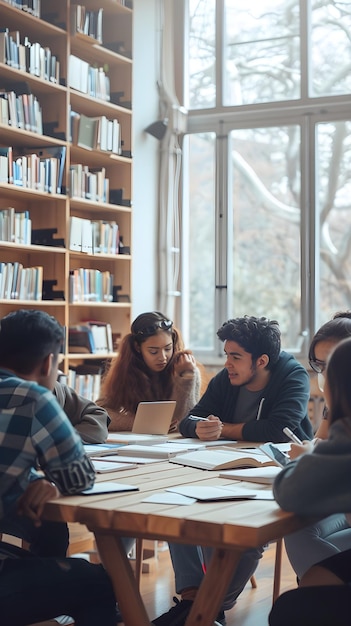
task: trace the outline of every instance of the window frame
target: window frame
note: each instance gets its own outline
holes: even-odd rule
[[[308,36],[311,19],[311,0],[300,0],[301,99],[249,105],[224,106],[222,102],[223,88],[224,32],[224,0],[216,0],[216,86],[216,108],[188,110],[188,134],[213,132],[216,136],[216,178],[215,182],[216,214],[216,267],[215,322],[214,335],[223,321],[235,315],[228,300],[228,272],[230,268],[228,261],[228,226],[230,222],[229,183],[229,135],[231,131],[246,128],[297,125],[301,128],[300,158],[301,166],[301,257],[300,261],[301,281],[301,326],[299,347],[292,351],[298,359],[306,363],[309,343],[318,326],[320,261],[319,250],[319,217],[316,213],[316,133],[317,125],[324,122],[346,121],[351,119],[351,94],[332,96],[308,97],[311,72],[311,59],[310,40]],[[181,278],[180,323],[184,331],[185,342],[189,345],[189,302],[187,281],[184,277],[187,258],[187,231],[183,228],[181,240]],[[184,17],[182,35],[175,38],[176,46],[183,45],[182,59],[187,60],[186,36],[188,32],[188,0],[181,0]],[[216,363],[223,354],[223,344],[218,340],[214,350],[195,352],[204,363]],[[181,88],[182,102],[187,102],[187,70],[185,61],[182,69],[178,67],[177,83]],[[183,205],[182,225],[187,223],[186,205]],[[187,163],[187,150],[183,151],[183,163]],[[183,198],[186,181],[183,176]]]

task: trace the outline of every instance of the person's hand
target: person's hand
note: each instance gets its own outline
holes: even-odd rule
[[[33,521],[35,526],[40,526],[41,522],[41,516],[46,502],[56,498],[60,495],[59,491],[55,485],[45,479],[39,479],[30,483],[25,491],[19,499],[17,505],[17,514],[27,516]]]
[[[300,444],[292,443],[290,449],[287,453],[290,459],[292,460],[297,458],[302,455],[307,453],[311,453],[313,450],[315,442],[313,441],[305,440]]]
[[[196,368],[196,361],[194,357],[191,353],[185,352],[180,352],[175,355],[174,362],[174,372],[181,376],[186,373],[189,373],[193,374]]]
[[[209,415],[206,421],[201,421],[197,422],[195,431],[197,436],[201,440],[217,440],[220,438],[223,426],[221,420],[217,417],[213,415]]]

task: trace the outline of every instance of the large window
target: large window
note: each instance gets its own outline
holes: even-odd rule
[[[336,311],[351,308],[351,58],[351,3],[324,0],[184,0],[187,18],[185,103],[189,109],[189,133],[184,140],[184,165],[187,183],[184,187],[183,220],[188,226],[183,244],[183,273],[182,298],[188,344],[202,357],[221,354],[221,346],[216,340],[216,330],[229,316],[262,315],[278,319],[282,330],[284,347],[304,357],[312,333]]]

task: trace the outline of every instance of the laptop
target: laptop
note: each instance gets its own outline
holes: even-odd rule
[[[176,401],[159,401],[155,402],[140,402],[138,405],[133,425],[132,432],[140,434],[167,435],[170,427],[176,404]]]

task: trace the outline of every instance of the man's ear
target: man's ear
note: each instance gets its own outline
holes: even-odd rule
[[[268,355],[267,354],[263,354],[257,359],[256,364],[257,367],[266,368],[268,365],[270,360]]]
[[[46,377],[50,375],[53,365],[54,354],[50,353],[42,360],[40,371],[41,376]]]

